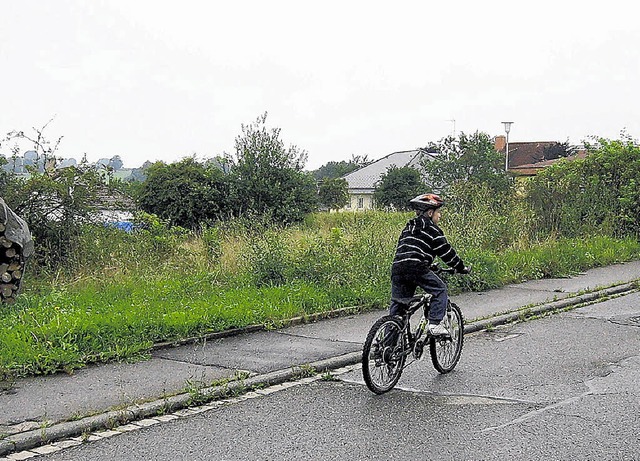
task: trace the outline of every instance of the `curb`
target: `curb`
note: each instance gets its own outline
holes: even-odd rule
[[[244,327],[231,329],[178,340],[162,342],[153,344],[149,350],[153,351],[183,345],[225,338],[247,333],[251,333],[270,330],[263,324],[257,324]],[[367,310],[365,306],[353,306],[333,310],[296,317],[278,322],[278,328],[282,328],[300,325],[313,322],[355,314],[361,313]]]
[[[89,432],[100,430],[107,430],[139,420],[173,412],[189,407],[192,403],[192,394],[184,393],[142,404],[132,405],[122,410],[112,411],[72,421],[57,423],[45,428],[32,430],[12,435],[0,441],[0,456],[5,456],[14,452],[29,450],[39,446],[62,440],[80,436]],[[208,401],[220,399],[258,387],[276,385],[304,377],[309,373],[299,366],[285,369],[279,370],[237,381],[232,381],[224,385],[201,389],[200,394]],[[307,364],[305,368],[321,372],[361,362],[362,353],[358,351]]]
[[[0,456],[5,456],[15,452],[28,450],[50,443],[83,435],[93,431],[109,429],[135,421],[173,412],[187,408],[193,404],[193,396],[187,392],[173,396],[141,404],[132,405],[121,410],[116,410],[76,420],[57,423],[50,426],[14,434],[0,440]],[[318,373],[360,363],[363,354],[358,351],[318,361],[226,383],[223,385],[200,389],[198,394],[208,401],[216,400],[259,387],[277,385],[307,376],[310,369]],[[533,316],[594,302],[615,295],[621,296],[638,290],[636,281],[538,306],[522,308],[486,319],[474,321],[465,326],[465,335],[497,326],[519,321]],[[351,314],[361,311],[359,307],[352,307],[326,313],[292,319],[284,323],[291,325],[317,320]],[[264,326],[254,326],[207,335],[207,340],[237,334],[265,330]],[[201,340],[206,337],[185,339],[181,341],[156,344],[153,348],[158,349]]]
[[[467,334],[518,321],[537,315],[552,312],[571,307],[575,307],[582,304],[591,303],[595,301],[615,295],[623,295],[637,290],[636,282],[632,282],[601,290],[537,306],[523,308],[503,314],[497,315],[487,319],[482,319],[471,323],[465,326],[465,334]]]

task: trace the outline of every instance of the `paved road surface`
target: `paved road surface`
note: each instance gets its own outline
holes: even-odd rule
[[[426,359],[407,368],[396,389],[380,397],[369,392],[362,382],[358,366],[341,370],[337,380],[309,380],[272,393],[250,394],[248,399],[216,404],[207,411],[82,445],[38,458],[44,460],[84,460],[103,459],[126,460],[269,460],[386,459],[405,460],[428,459],[501,460],[508,459],[531,460],[554,459],[640,460],[640,293],[636,293],[532,321],[467,336],[462,358],[454,373],[439,376]]]

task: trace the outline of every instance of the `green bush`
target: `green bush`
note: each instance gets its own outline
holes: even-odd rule
[[[542,232],[551,233],[563,236],[597,235],[599,234],[619,237],[640,235],[640,147],[637,142],[629,138],[614,141],[599,139],[595,144],[587,146],[589,153],[584,159],[572,160],[563,160],[539,173],[536,177],[527,182],[526,189],[527,200],[534,212]]]
[[[27,222],[34,241],[35,253],[29,267],[38,271],[48,271],[64,264],[73,264],[75,256],[79,250],[79,238],[85,223],[95,221],[97,213],[97,198],[99,190],[109,190],[104,184],[99,171],[86,165],[42,172],[32,171],[28,178],[11,177],[10,184],[3,192],[6,203],[15,213]]]

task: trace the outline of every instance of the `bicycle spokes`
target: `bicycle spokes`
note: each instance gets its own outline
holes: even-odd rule
[[[452,370],[456,365],[460,357],[463,344],[463,321],[462,314],[458,306],[452,303],[444,319],[445,327],[450,331],[450,337],[446,338],[432,338],[430,344],[430,349],[433,366],[441,373],[446,373]]]
[[[406,357],[404,353],[404,331],[400,321],[394,316],[385,316],[377,321],[370,330],[364,345],[362,361],[363,365],[363,377],[368,387],[374,392],[379,394],[390,390],[397,382],[401,375]]]

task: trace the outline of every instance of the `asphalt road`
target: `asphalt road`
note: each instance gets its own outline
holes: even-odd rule
[[[359,367],[338,375],[336,380],[317,380],[239,402],[226,403],[199,414],[82,445],[38,458],[44,460],[286,460],[369,459],[420,460],[424,459],[493,460],[515,459],[522,460],[640,460],[640,293],[634,294],[516,325],[466,336],[462,359],[454,372],[440,376],[426,359],[407,368],[395,390],[378,397],[363,385]]]

